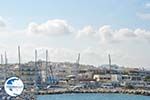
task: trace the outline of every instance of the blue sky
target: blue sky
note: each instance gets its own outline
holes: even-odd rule
[[[114,58],[114,63],[127,66],[140,67],[145,67],[150,66],[148,59],[150,59],[149,47],[150,37],[150,0],[21,0],[0,0],[0,40],[1,38],[0,49],[1,47],[0,53],[3,53],[4,51],[8,51],[10,62],[16,62],[17,58],[14,53],[18,44],[23,48],[22,58],[22,62],[34,59],[33,54],[35,48],[39,49],[39,57],[44,59],[43,52],[45,49],[49,49],[50,55],[51,60],[56,61],[75,61],[77,55],[80,51],[82,58],[80,63],[99,65],[107,62],[107,54],[110,53]]]
[[[105,24],[113,25],[115,27],[128,27],[137,28],[135,27],[149,28],[150,23],[148,21],[142,20],[137,17],[137,13],[142,12],[150,12],[148,9],[145,9],[145,4],[150,1],[148,0],[121,0],[123,1],[117,0],[67,0],[26,0],[22,1],[18,0],[1,0],[0,7],[1,7],[0,11],[2,16],[3,16],[7,18],[13,18],[14,23],[16,27],[23,27],[31,21],[35,21],[40,22],[50,19],[54,19],[57,18],[62,19],[66,19],[77,27],[81,27],[85,25],[90,24],[97,26]]]

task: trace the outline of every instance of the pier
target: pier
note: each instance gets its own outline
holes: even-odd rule
[[[68,93],[66,94],[79,93],[118,93],[129,94],[142,95],[146,96],[150,96],[150,91],[149,90],[135,89],[137,90],[133,89],[105,89],[100,88],[96,89],[87,89],[73,90],[66,90],[68,89],[60,90],[54,90],[42,91],[42,90],[38,92],[38,95],[44,95],[59,94],[63,94]]]

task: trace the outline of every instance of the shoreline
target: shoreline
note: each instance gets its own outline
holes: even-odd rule
[[[146,96],[150,96],[150,90],[138,89],[134,90],[136,89],[103,89],[99,88],[101,89],[87,89],[73,90],[55,90],[41,91],[38,92],[37,95],[50,95],[61,94],[65,94],[80,93],[111,93],[126,94],[141,95]]]

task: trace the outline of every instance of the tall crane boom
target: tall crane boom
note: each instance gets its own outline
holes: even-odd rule
[[[110,54],[108,54],[109,62],[109,71],[111,74],[111,58]]]

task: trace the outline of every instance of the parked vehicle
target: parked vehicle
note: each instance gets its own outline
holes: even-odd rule
[[[102,83],[101,87],[104,88],[106,88],[111,89],[115,87],[111,84],[113,83]]]

